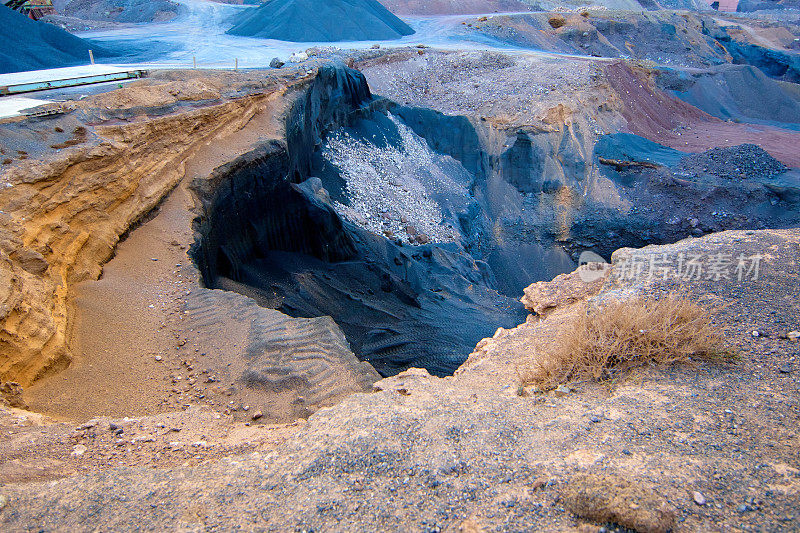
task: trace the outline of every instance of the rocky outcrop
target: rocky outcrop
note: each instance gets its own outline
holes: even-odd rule
[[[524,295],[521,300],[528,310],[540,316],[545,316],[549,311],[570,305],[575,302],[583,300],[598,293],[604,283],[609,272],[607,265],[600,263],[591,263],[581,266],[573,272],[558,275],[552,281],[544,282],[537,282],[525,288]]]

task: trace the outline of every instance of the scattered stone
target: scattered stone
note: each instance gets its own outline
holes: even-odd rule
[[[7,506],[8,502],[8,497],[4,495],[0,495],[0,510],[4,509]]]
[[[81,456],[87,451],[87,447],[82,444],[78,444],[74,446],[73,445],[73,449],[71,453],[72,456],[80,457]]]
[[[260,410],[256,410],[252,415],[252,420],[256,420],[260,419],[263,415],[262,411]]]
[[[769,178],[780,173],[786,172],[788,168],[759,146],[752,144],[743,144],[732,147],[714,148],[702,153],[688,155],[679,161],[678,170],[695,174],[708,174],[730,180],[757,179]]]
[[[704,495],[698,491],[693,491],[692,495],[694,500],[696,504],[701,506],[706,504],[707,501]]]
[[[792,372],[792,368],[790,364],[789,363],[785,363],[778,368],[779,372],[784,374],[788,374]]]
[[[758,337],[760,336],[760,332],[757,330],[753,330],[751,333],[753,337]]]
[[[797,341],[800,337],[800,331],[789,331],[791,332],[787,333],[787,338],[791,341]]]
[[[158,355],[156,355],[155,358],[155,360],[159,362],[163,360],[162,356]]]
[[[562,384],[555,389],[555,395],[558,397],[562,397],[567,395],[571,393],[573,391],[572,390],[569,386]]]

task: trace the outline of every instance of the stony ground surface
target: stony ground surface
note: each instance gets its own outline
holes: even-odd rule
[[[345,192],[350,204],[335,203],[337,210],[349,220],[376,234],[399,239],[406,243],[455,242],[459,233],[451,224],[446,224],[442,208],[433,198],[449,197],[451,210],[462,208],[469,195],[467,187],[472,177],[455,161],[434,152],[424,139],[415,134],[395,117],[390,115],[391,122],[397,129],[400,140],[399,145],[384,148],[361,139],[357,140],[342,132],[331,136],[326,141],[323,154],[326,160],[337,167],[345,182]],[[462,178],[460,182],[448,173]]]
[[[602,83],[602,61],[588,59],[555,57],[537,54],[507,54],[492,52],[444,52],[432,50],[380,54],[374,58],[366,58],[354,63],[365,74],[374,93],[404,105],[433,108],[445,114],[487,118],[501,126],[525,125],[540,122],[550,109],[560,104],[573,109],[601,97],[598,93]]]
[[[171,527],[189,530],[217,529],[335,531],[518,531],[527,530],[596,531],[604,524],[585,521],[566,509],[602,516],[626,516],[644,531],[674,524],[674,531],[717,530],[789,531],[800,527],[800,464],[797,457],[800,421],[800,344],[783,337],[800,327],[797,286],[800,233],[789,231],[730,232],[615,256],[614,272],[604,292],[686,290],[703,304],[726,303],[714,313],[741,358],[733,364],[644,369],[606,384],[572,383],[570,393],[519,394],[516,375],[548,328],[560,327],[555,314],[504,333],[483,345],[454,377],[439,379],[415,370],[378,382],[373,393],[354,395],[334,407],[321,410],[275,443],[262,442],[256,452],[199,465],[170,468],[120,467],[43,484],[6,484],[1,488],[3,529],[121,529],[135,522],[142,531]],[[631,258],[656,254],[763,256],[757,280],[750,268],[740,282],[733,262],[728,279],[626,277]],[[616,501],[575,505],[576,494],[618,491]],[[104,446],[84,438],[85,451],[71,462],[90,461]],[[99,433],[98,442],[109,439],[104,423],[76,433]],[[186,453],[173,450],[155,430],[162,455]],[[126,441],[120,451],[136,446]]]

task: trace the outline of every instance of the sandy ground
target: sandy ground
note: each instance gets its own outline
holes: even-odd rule
[[[133,416],[169,411],[186,405],[176,399],[174,377],[185,369],[182,360],[200,358],[202,340],[190,332],[184,304],[187,291],[199,285],[198,273],[186,253],[194,238],[191,229],[193,200],[186,186],[195,177],[208,175],[214,168],[248,151],[257,142],[268,138],[281,128],[275,122],[278,111],[272,108],[250,120],[246,127],[205,147],[186,161],[184,179],[149,219],[118,245],[114,258],[104,266],[101,279],[82,283],[76,288],[73,329],[70,333],[70,343],[76,355],[75,363],[63,372],[38,382],[26,392],[26,398],[32,409],[55,417],[82,420],[98,415]]]

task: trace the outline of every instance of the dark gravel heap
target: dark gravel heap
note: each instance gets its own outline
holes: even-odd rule
[[[327,0],[323,3],[312,0],[272,0],[256,8],[245,11],[234,19],[235,24],[227,33],[234,35],[297,42],[327,42],[373,40],[390,40],[413,34],[414,30],[375,0]]]
[[[681,159],[678,165],[680,171],[696,174],[710,174],[726,179],[750,179],[767,178],[784,172],[789,169],[759,146],[752,144],[742,144],[736,146],[724,148],[714,148],[702,153],[689,155]]]
[[[0,73],[8,73],[31,70],[55,68],[89,63],[88,49],[92,48],[97,56],[104,54],[101,47],[92,44],[52,25],[41,22],[37,22],[0,4],[0,29],[2,27],[3,45],[0,49]]]

